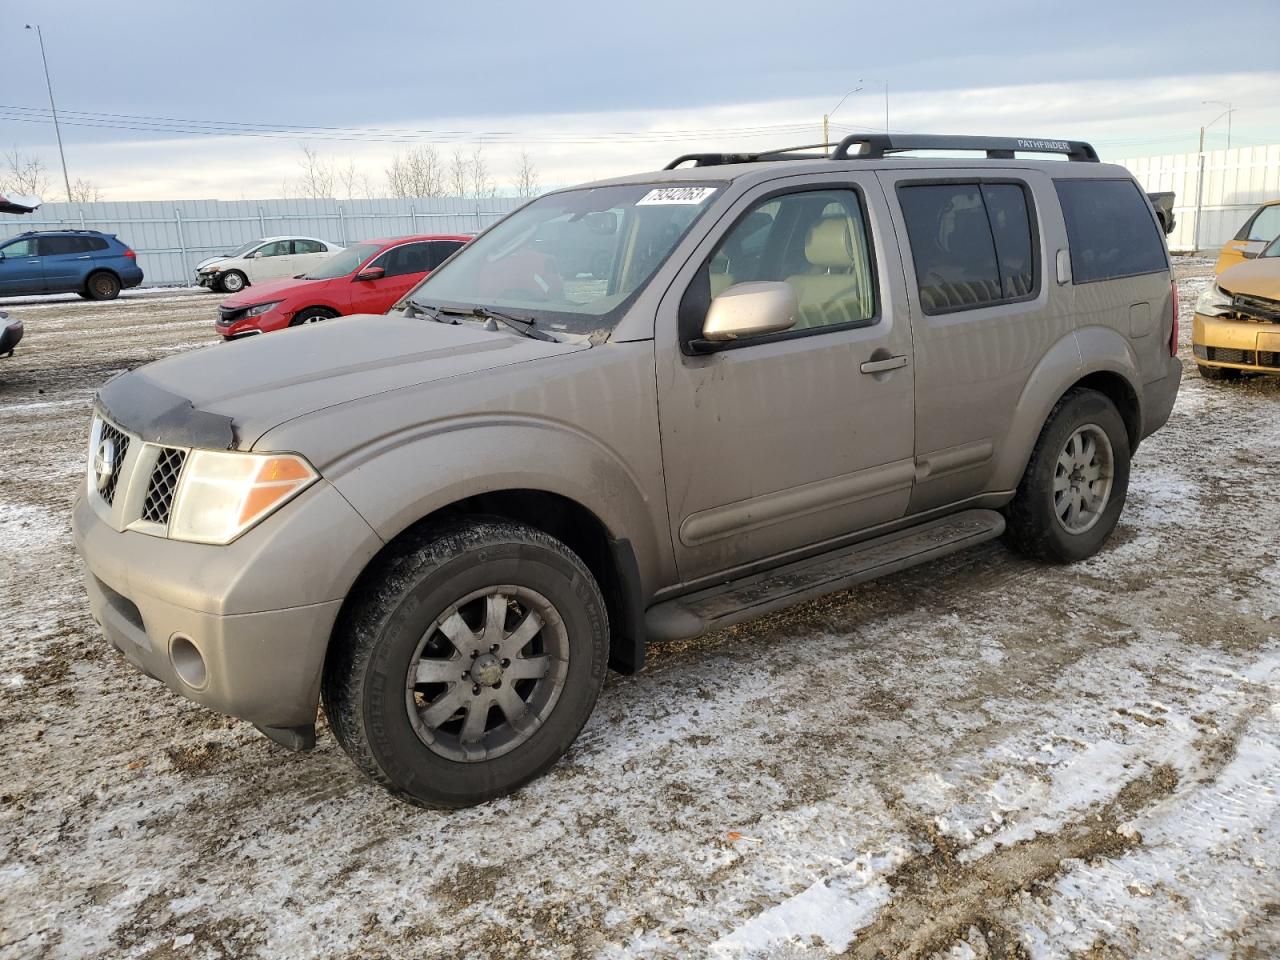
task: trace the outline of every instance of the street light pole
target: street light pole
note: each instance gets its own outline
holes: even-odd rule
[[[878,80],[867,78],[861,78],[857,81],[861,84],[868,83],[878,83],[883,84],[884,90],[885,126],[885,134],[888,135],[890,131],[889,116],[889,84],[887,80]]]
[[[42,34],[40,26],[36,24],[35,29],[37,33],[47,85],[51,110],[64,178],[64,183],[66,190],[68,203],[72,202],[72,194],[57,114]],[[29,30],[34,28],[28,24],[24,27]]]
[[[1201,103],[1219,105],[1227,107],[1225,114],[1227,121],[1227,134],[1226,149],[1231,149],[1231,135],[1232,115],[1235,111],[1232,102],[1213,100],[1206,100]]]
[[[830,141],[829,132],[829,119],[849,97],[864,89],[860,86],[845,94],[831,111],[823,115],[823,137],[824,155],[829,155],[829,145]]]

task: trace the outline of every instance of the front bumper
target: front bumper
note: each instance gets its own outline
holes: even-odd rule
[[[1193,320],[1192,343],[1194,360],[1200,365],[1280,374],[1280,324],[1220,317],[1209,317],[1196,313]]]
[[[298,727],[313,724],[328,641],[348,585],[382,542],[337,492],[323,480],[277,514],[226,546],[185,543],[132,530],[115,530],[82,495],[73,511],[73,537],[86,568],[85,578],[91,609],[107,640],[134,666],[194,702],[263,727]]]

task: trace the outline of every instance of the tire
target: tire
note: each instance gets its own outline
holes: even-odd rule
[[[91,300],[92,298],[89,293],[85,290],[80,290],[82,291],[77,291],[77,295],[81,298],[87,300]]]
[[[305,324],[318,322],[340,316],[335,311],[321,307],[311,307],[299,311],[290,321],[289,326],[300,326]]]
[[[246,275],[240,271],[236,270],[232,270],[219,274],[216,282],[218,290],[228,293],[236,293],[243,289],[249,284]]]
[[[562,543],[535,528],[497,518],[476,518],[439,523],[391,548],[363,578],[340,615],[324,671],[322,689],[323,706],[337,740],[366,777],[408,802],[427,807],[460,808],[505,795],[549,769],[568,749],[592,712],[604,679],[609,650],[608,617],[599,586],[583,562]],[[524,699],[520,726],[513,725],[499,703]],[[490,640],[518,644],[526,635],[532,638],[520,647],[502,646],[494,653]]]
[[[91,300],[98,301],[114,300],[119,296],[121,289],[121,281],[115,274],[108,271],[96,271],[87,278],[83,295]]]
[[[1216,367],[1199,364],[1197,364],[1197,368],[1201,377],[1206,380],[1217,381],[1226,381],[1239,379],[1244,372],[1234,368]]]
[[[1018,551],[1038,559],[1064,563],[1082,560],[1096,553],[1114,530],[1126,498],[1130,467],[1130,443],[1125,425],[1112,400],[1095,390],[1079,389],[1067,393],[1052,410],[1041,432],[1015,496],[1005,509],[1007,542]]]

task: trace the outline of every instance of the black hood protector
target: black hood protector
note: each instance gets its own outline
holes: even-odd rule
[[[97,405],[112,422],[146,441],[165,445],[214,449],[235,449],[237,440],[232,418],[196,409],[191,401],[163,389],[138,372],[131,372],[117,376],[102,387],[97,395]]]

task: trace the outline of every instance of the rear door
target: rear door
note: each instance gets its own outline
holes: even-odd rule
[[[88,237],[68,235],[41,236],[38,241],[38,251],[44,275],[44,286],[47,293],[66,292],[81,289],[93,265],[93,260]]]
[[[29,237],[16,240],[0,247],[0,254],[4,255],[0,263],[0,296],[8,296],[30,294],[38,294],[44,292],[44,278],[41,260],[37,254],[37,237]]]
[[[943,177],[921,169],[879,173],[879,177],[892,201],[911,306],[915,356],[915,484],[910,509],[913,513],[963,501],[987,490],[1029,376],[1053,343],[1074,333],[1067,297],[1049,294],[1043,250],[1065,248],[1066,242],[1055,218],[1040,217],[1037,211],[1055,203],[1050,180],[1036,170],[948,169]]]

